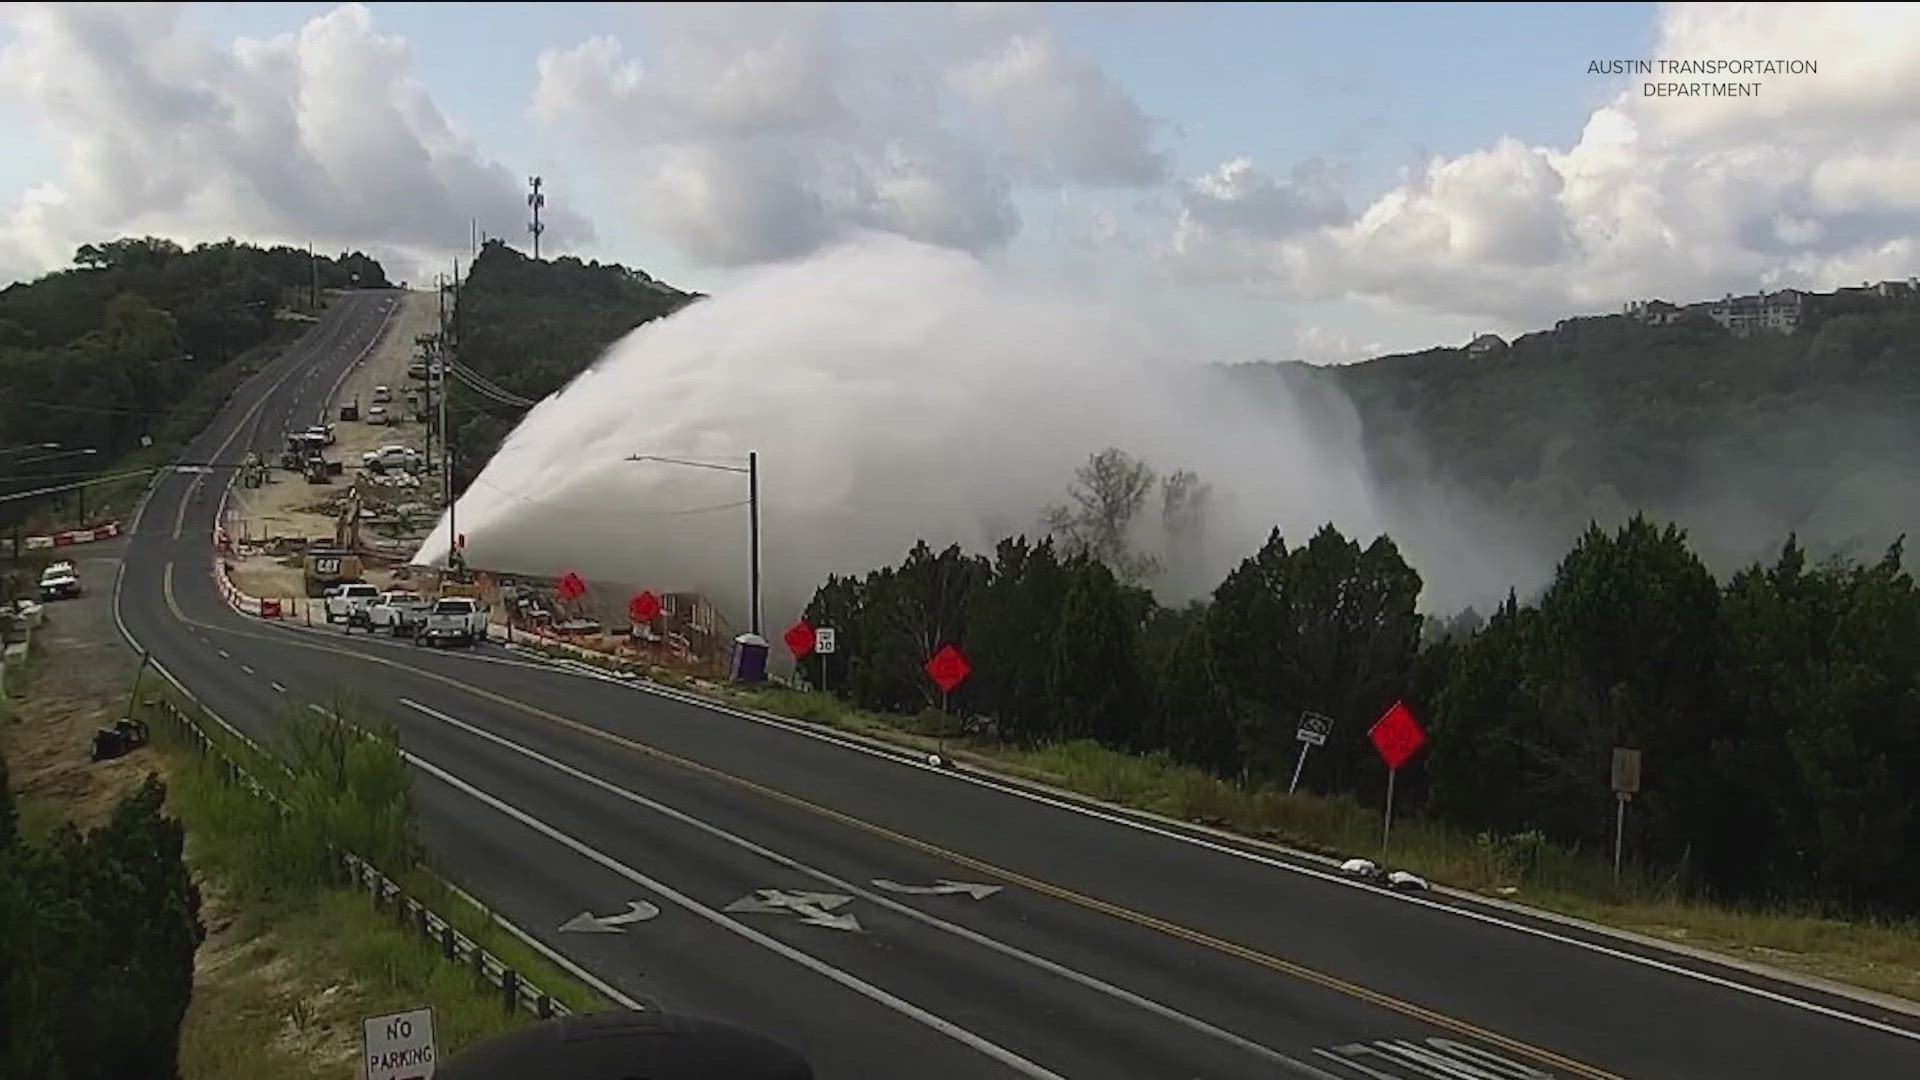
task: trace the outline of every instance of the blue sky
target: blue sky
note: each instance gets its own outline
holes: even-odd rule
[[[12,208],[11,233],[0,232],[0,272],[46,260],[67,235],[134,227],[316,235],[407,252],[460,249],[470,213],[518,230],[516,189],[530,172],[545,176],[552,207],[590,223],[594,239],[570,245],[581,256],[624,261],[693,288],[722,289],[743,270],[860,228],[890,229],[1091,284],[1220,354],[1350,359],[1356,350],[1417,347],[1486,329],[1510,333],[1647,294],[1692,298],[1779,280],[1819,287],[1911,266],[1911,237],[1895,214],[1881,234],[1840,242],[1804,209],[1833,201],[1821,164],[1855,157],[1862,172],[1904,176],[1912,155],[1868,121],[1885,116],[1848,79],[1896,101],[1920,58],[1885,49],[1886,25],[1857,7],[1608,4],[1324,5],[1087,4],[979,13],[838,6],[820,23],[790,8],[752,11],[717,36],[693,13],[601,4],[377,4],[351,19],[335,4],[220,4],[192,5],[184,15],[24,8],[0,29],[16,45],[0,92],[0,206]],[[350,193],[263,193],[258,161],[282,152],[230,146],[236,136],[199,133],[233,173],[228,195],[147,207],[152,161],[96,176],[130,140],[176,155],[166,117],[137,100],[101,106],[65,82],[117,82],[89,24],[140,18],[154,87],[213,85],[231,113],[283,92],[297,114],[375,52],[377,38],[400,38],[430,105],[474,145],[420,177],[440,203],[396,213],[359,205]],[[1628,80],[1587,74],[1589,60],[1712,53],[1811,56],[1886,69],[1770,85],[1756,104],[1647,103]],[[925,106],[854,95],[841,63],[883,79],[896,38],[906,69],[923,56],[934,81],[974,73]],[[306,46],[304,74],[250,75],[233,42],[295,33],[309,24],[333,28],[328,42]],[[845,186],[903,181],[875,161],[898,135],[913,154],[907,205],[839,204]],[[811,78],[828,83],[859,117],[804,114]],[[68,198],[59,214],[26,215],[23,194],[45,184]],[[735,65],[775,89],[730,99],[722,77]],[[1821,120],[1795,125],[1797,143],[1750,123],[1756,114]],[[306,134],[297,151],[323,164],[346,151]],[[203,75],[196,48],[232,66],[224,81]],[[543,53],[560,72],[537,111]],[[395,145],[417,135],[405,118],[379,137]],[[601,35],[618,42],[617,54],[578,49]],[[1882,206],[1819,210],[1854,221]],[[1791,235],[1800,251],[1753,239]],[[387,88],[345,86],[373,101]]]

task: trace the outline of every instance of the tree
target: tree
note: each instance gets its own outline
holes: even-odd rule
[[[1104,564],[1084,556],[1071,561],[1064,567],[1067,583],[1052,633],[1046,700],[1056,728],[1055,737],[1069,739],[1090,738],[1112,747],[1136,746],[1148,710],[1137,665],[1135,638],[1138,619],[1119,582]]]
[[[1303,547],[1289,550],[1276,529],[1260,552],[1233,570],[1215,593],[1208,633],[1222,687],[1240,722],[1240,748],[1249,772],[1273,777],[1283,769],[1298,714],[1307,709],[1331,715],[1342,730],[1353,731],[1374,720],[1402,690],[1417,649],[1420,623],[1415,609],[1421,581],[1388,538],[1380,537],[1364,550],[1328,524]],[[1365,759],[1363,744],[1346,740],[1325,756],[1320,768],[1324,779],[1337,786],[1352,782]]]
[[[1094,453],[1077,471],[1068,492],[1072,505],[1054,505],[1047,510],[1047,524],[1050,534],[1059,541],[1067,555],[1085,555],[1108,565],[1122,581],[1133,582],[1152,576],[1160,564],[1154,556],[1133,551],[1131,530],[1158,477],[1151,467],[1114,447]]]
[[[137,791],[120,801],[108,822],[84,835],[65,824],[45,843],[0,854],[9,864],[0,879],[0,934],[10,962],[0,969],[0,1003],[15,1035],[0,1046],[0,1073],[10,1076],[56,1076],[82,1080],[178,1076],[179,1029],[191,995],[194,954],[205,933],[198,919],[200,898],[182,857],[183,832],[178,821],[163,814],[165,788],[151,774]]]

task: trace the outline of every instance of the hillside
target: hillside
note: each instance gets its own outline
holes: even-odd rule
[[[593,363],[607,347],[638,325],[681,309],[702,295],[674,289],[635,269],[566,257],[536,262],[498,241],[486,243],[461,288],[459,308],[460,360],[492,383],[520,397],[537,401],[556,391]],[[519,418],[520,410],[491,402],[456,385],[449,403],[459,460],[455,486],[462,489],[477,475]]]
[[[254,357],[249,352],[299,332],[317,290],[390,287],[379,263],[358,252],[317,258],[291,247],[262,248],[229,240],[185,249],[166,239],[148,237],[80,246],[73,267],[0,290],[0,448],[6,448],[7,475],[0,487],[11,492],[99,471],[150,441],[161,449],[199,428]],[[0,522],[12,523],[37,500],[0,505]],[[19,455],[14,449],[41,443],[61,443],[59,453]],[[91,455],[68,453],[77,448],[93,448]]]
[[[1372,470],[1391,493],[1434,484],[1525,525],[1547,550],[1562,550],[1591,517],[1617,520],[1638,509],[1680,522],[1712,565],[1729,568],[1776,550],[1782,536],[1796,531],[1817,553],[1873,554],[1920,524],[1920,350],[1920,300],[1904,298],[1817,308],[1794,333],[1738,337],[1703,319],[1653,327],[1627,318],[1571,319],[1555,330],[1520,336],[1505,352],[1473,357],[1464,349],[1434,349],[1337,367],[1279,364],[1242,365],[1233,373],[1254,387],[1321,397],[1336,389],[1354,404]]]

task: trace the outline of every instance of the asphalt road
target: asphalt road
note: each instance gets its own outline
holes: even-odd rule
[[[1920,1075],[1920,1018],[1542,919],[1438,896],[1406,897],[1343,881],[1320,863],[1196,829],[924,766],[909,756],[698,703],[677,694],[574,672],[493,646],[445,654],[382,638],[252,620],[228,610],[211,584],[209,539],[226,474],[163,476],[128,544],[115,607],[129,637],[229,723],[265,739],[286,710],[352,693],[393,720],[415,768],[423,828],[437,863],[510,919],[635,1001],[727,1018],[795,1046],[824,1077],[1323,1078],[1697,1078],[1701,1080]],[[288,422],[311,423],[338,378],[375,337],[392,297],[369,292],[343,300],[306,339],[241,389],[183,460],[237,461],[247,446],[271,452]],[[652,916],[595,934],[560,929],[583,912],[616,916],[633,904]]]

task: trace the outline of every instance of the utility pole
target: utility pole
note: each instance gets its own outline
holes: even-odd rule
[[[750,452],[748,457],[751,561],[751,632],[756,635],[762,635],[761,585],[757,452]]]
[[[317,257],[313,243],[311,241],[309,247],[311,282],[310,303],[312,308],[316,313],[319,309],[318,290],[318,276]]]
[[[448,388],[443,380],[439,393],[438,403],[442,453],[441,466],[443,485],[443,511],[447,514],[449,525],[449,551],[447,566],[450,571],[453,567],[457,534],[453,517],[453,489],[451,439],[447,423],[447,408]],[[428,384],[432,385],[437,367],[444,381],[448,354],[447,284],[443,277],[440,288],[440,321],[433,359],[429,361]]]
[[[536,175],[529,180],[531,190],[527,198],[527,202],[532,212],[532,218],[529,228],[532,240],[532,254],[535,261],[540,260],[540,242],[544,227],[540,219],[540,213],[545,203],[545,197],[541,192],[543,181],[541,177]]]

